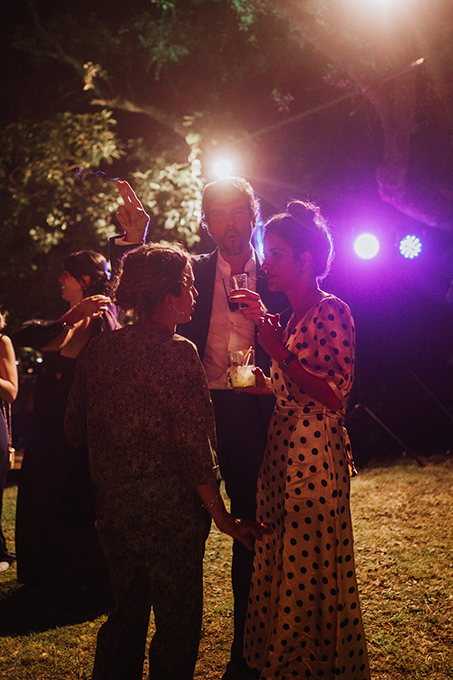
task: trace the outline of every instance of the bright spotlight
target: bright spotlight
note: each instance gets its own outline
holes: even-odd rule
[[[357,255],[363,259],[370,259],[376,256],[379,250],[379,243],[376,237],[369,233],[365,233],[357,238],[354,244],[354,249]]]
[[[215,163],[214,167],[214,171],[216,175],[219,179],[223,179],[231,176],[233,168],[232,164],[229,160],[225,159],[221,159]]]
[[[402,239],[399,245],[399,249],[402,255],[406,258],[411,259],[418,256],[421,252],[422,246],[420,239],[413,235],[409,235]]]

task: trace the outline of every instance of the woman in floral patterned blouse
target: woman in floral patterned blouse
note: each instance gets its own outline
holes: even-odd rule
[[[252,547],[252,536],[259,538],[268,528],[251,522],[237,520],[226,511],[218,488],[215,454],[215,431],[211,400],[205,376],[195,346],[174,332],[176,324],[190,321],[197,294],[188,254],[182,247],[149,244],[130,252],[123,260],[116,286],[116,301],[125,311],[134,310],[134,324],[94,340],[79,361],[66,413],[66,433],[77,446],[87,440],[96,502],[97,528],[108,565],[114,596],[114,607],[107,621],[99,630],[93,676],[94,680],[141,680],[150,610],[154,609],[156,631],[149,650],[149,677],[161,680],[190,680],[193,676],[201,628],[202,610],[202,560],[211,516],[220,530]]]

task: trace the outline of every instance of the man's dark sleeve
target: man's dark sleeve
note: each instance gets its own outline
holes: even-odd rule
[[[111,266],[112,274],[116,274],[115,273],[118,267],[119,263],[124,255],[133,250],[143,245],[142,243],[130,244],[126,244],[120,245],[116,243],[116,239],[120,237],[114,236],[109,239],[109,257]]]

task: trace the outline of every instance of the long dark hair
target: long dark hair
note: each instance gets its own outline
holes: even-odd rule
[[[105,258],[99,253],[89,250],[82,250],[68,256],[64,261],[64,269],[79,282],[82,287],[84,297],[100,294],[106,294],[106,291],[109,278],[107,262]],[[91,277],[87,285],[83,278],[85,276]]]

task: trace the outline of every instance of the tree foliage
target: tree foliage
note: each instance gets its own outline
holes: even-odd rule
[[[201,175],[201,164],[198,158],[198,150],[195,146],[191,151],[187,163],[170,162],[163,156],[154,157],[150,163],[142,162],[142,168],[132,173],[133,184],[142,201],[151,217],[148,233],[148,240],[167,242],[182,242],[190,251],[200,239],[199,232],[201,220],[201,201],[203,186]]]
[[[13,318],[24,320],[24,316],[44,311],[50,300],[50,310],[55,311],[55,299],[58,289],[56,280],[61,272],[63,258],[71,252],[85,248],[104,249],[109,235],[116,233],[108,214],[117,204],[118,199],[115,187],[103,174],[93,174],[102,164],[109,165],[125,153],[113,130],[114,123],[108,111],[91,114],[58,113],[54,118],[40,122],[22,121],[9,124],[0,135],[0,199],[2,210],[2,248],[0,252],[0,279],[3,303]]]
[[[237,172],[248,177],[272,206],[279,207],[288,196],[333,197],[352,200],[366,173],[376,171],[377,191],[384,202],[428,225],[450,229],[452,200],[453,6],[449,0],[376,2],[353,0],[132,0],[126,5],[114,1],[18,0],[18,14],[1,37],[18,59],[0,65],[9,96],[4,98],[1,117],[6,128],[0,182],[5,238],[10,254],[0,261],[5,275],[25,276],[58,254],[79,247],[103,247],[116,209],[116,191],[106,176],[86,176],[98,168],[131,180],[152,215],[150,234],[155,240],[181,240],[193,249],[197,243],[201,191],[204,180],[210,178],[209,162],[221,150],[243,157]]]
[[[431,226],[450,227],[451,192],[442,173],[450,172],[453,77],[452,65],[453,9],[449,0],[377,2],[343,0],[133,0],[126,10],[117,5],[80,1],[76,8],[63,0],[56,11],[39,12],[33,0],[26,0],[30,20],[14,33],[13,47],[64,65],[75,71],[87,103],[146,117],[155,123],[145,142],[158,145],[156,156],[176,145],[179,149],[187,135],[186,120],[192,118],[193,132],[198,135],[203,163],[217,148],[240,148],[251,160],[262,155],[271,134],[285,126],[294,133],[294,124],[315,113],[328,126],[331,119],[320,111],[329,109],[329,99],[350,101],[341,114],[353,116],[364,130],[368,127],[378,145],[382,142],[381,160],[376,172],[379,194],[384,201]],[[437,131],[436,152],[442,156],[441,169],[432,160],[424,172],[420,148],[426,139],[432,139],[434,127]],[[252,177],[258,170],[249,161],[247,169]],[[339,87],[340,97],[331,97]]]
[[[109,165],[126,155],[125,146],[117,137],[113,129],[115,123],[110,112],[104,110],[98,113],[82,114],[60,113],[52,119],[36,122],[24,121],[9,124],[0,136],[0,200],[3,214],[2,247],[0,254],[0,286],[3,304],[17,322],[33,316],[59,315],[61,308],[59,301],[57,279],[62,270],[63,260],[70,252],[90,248],[107,254],[107,239],[119,231],[113,220],[120,198],[112,177],[106,172]],[[194,146],[186,163],[169,162],[162,156],[151,158],[139,139],[129,143],[129,153],[135,160],[134,185],[147,210],[152,216],[149,235],[152,240],[181,241],[191,248],[198,239],[202,187],[200,163]]]
[[[108,237],[112,233],[106,216],[111,208],[114,194],[108,181],[98,176],[95,188],[87,184],[85,177],[104,163],[110,164],[124,154],[123,146],[111,128],[115,124],[110,112],[104,110],[99,113],[74,115],[68,112],[57,115],[52,119],[41,122],[30,122],[26,121],[9,124],[1,135],[0,186],[4,204],[3,237],[11,241],[29,242],[28,247],[37,253],[48,252],[60,242],[67,231],[69,243],[73,240],[74,231],[95,232],[100,244],[105,244]]]

